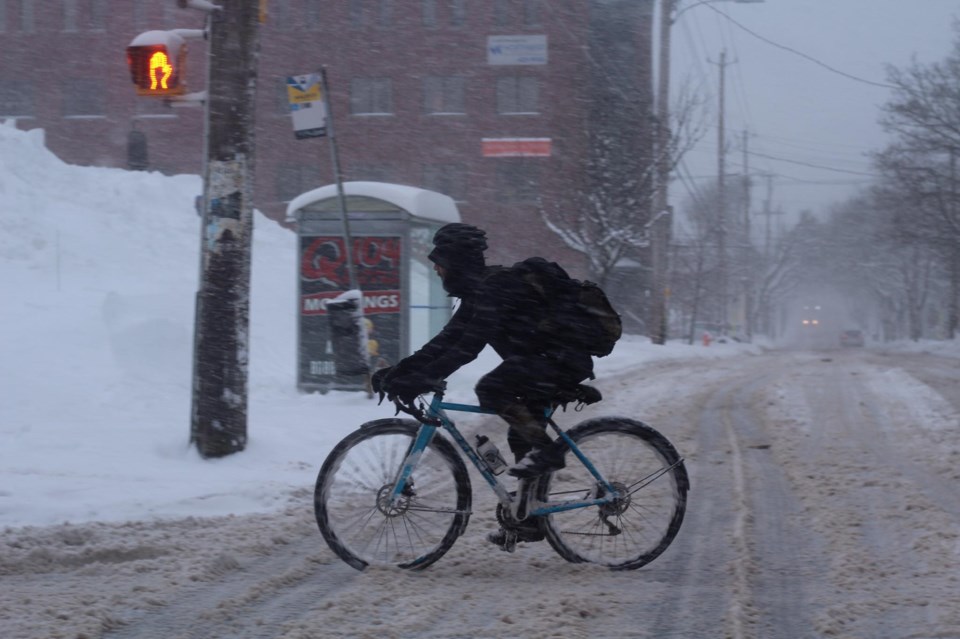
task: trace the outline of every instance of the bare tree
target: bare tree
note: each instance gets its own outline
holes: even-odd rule
[[[624,146],[624,132],[612,127],[598,126],[596,134],[591,139],[591,152],[586,168],[585,187],[577,191],[574,201],[557,204],[550,208],[541,205],[540,212],[545,224],[563,240],[567,246],[588,257],[591,274],[603,285],[613,269],[621,259],[647,247],[651,222],[647,213],[657,193],[656,172],[660,154],[667,154],[672,169],[706,131],[702,98],[690,91],[682,91],[672,112],[672,133],[667,147],[645,155]],[[648,114],[636,113],[631,117],[648,118]]]
[[[905,241],[923,244],[938,254],[949,283],[944,289],[947,296],[947,332],[949,337],[955,338],[960,322],[960,205],[957,182],[957,158],[960,153],[960,38],[952,51],[942,62],[924,65],[915,62],[904,69],[888,68],[888,79],[895,88],[893,98],[885,105],[881,125],[895,136],[895,142],[875,155],[875,164],[883,176],[888,199],[893,196],[901,202],[901,216],[896,222]]]

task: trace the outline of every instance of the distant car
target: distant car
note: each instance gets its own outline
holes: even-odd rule
[[[857,329],[849,329],[841,332],[840,339],[840,346],[845,347],[863,347],[865,344],[864,336],[862,331]]]

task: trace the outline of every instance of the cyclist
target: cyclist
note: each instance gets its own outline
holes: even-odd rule
[[[508,443],[516,461],[507,472],[516,477],[529,478],[564,467],[563,456],[547,432],[544,411],[557,390],[572,387],[593,375],[593,362],[589,354],[560,345],[538,334],[537,325],[543,318],[543,306],[531,286],[506,267],[486,265],[484,252],[487,248],[486,232],[469,224],[451,223],[439,228],[433,239],[434,248],[428,256],[449,295],[460,299],[459,307],[441,332],[417,351],[394,366],[375,372],[372,381],[373,391],[408,402],[427,392],[458,369],[476,358],[486,345],[490,345],[504,361],[480,379],[475,389],[481,406],[493,410],[509,424]]]

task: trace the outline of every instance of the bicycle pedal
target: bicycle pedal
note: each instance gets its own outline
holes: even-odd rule
[[[519,536],[516,531],[508,530],[502,528],[498,531],[487,535],[487,541],[491,542],[503,551],[512,553],[515,551]]]

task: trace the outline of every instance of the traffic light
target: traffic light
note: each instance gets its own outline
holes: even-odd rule
[[[184,65],[186,54],[186,44],[184,38],[172,31],[148,31],[137,36],[127,48],[127,59],[132,79],[138,95],[149,96],[161,96],[182,95],[186,90],[184,79]]]

